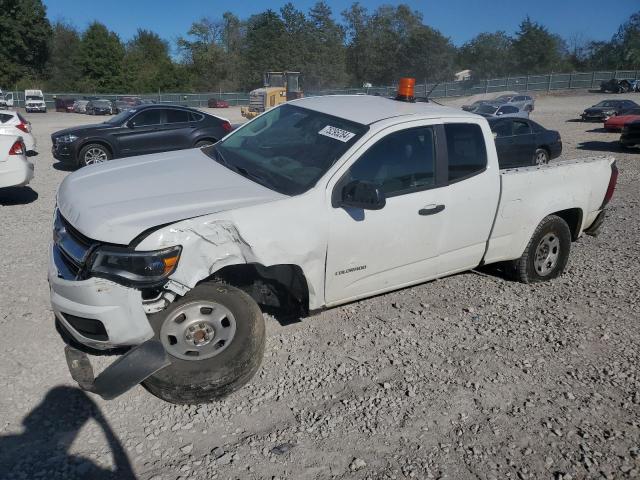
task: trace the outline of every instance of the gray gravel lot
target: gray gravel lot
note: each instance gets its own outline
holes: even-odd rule
[[[541,97],[531,118],[562,133],[566,159],[602,153],[615,155],[620,169],[619,186],[600,236],[575,242],[566,274],[547,284],[522,285],[486,271],[466,273],[340,307],[285,326],[268,317],[266,355],[260,372],[248,386],[219,403],[189,407],[165,404],[138,387],[110,403],[75,390],[64,361],[63,344],[54,329],[46,277],[48,248],[56,188],[68,172],[59,168],[50,155],[50,133],[61,128],[95,121],[94,117],[57,113],[27,115],[37,137],[36,177],[29,188],[0,190],[0,479],[138,478],[159,480],[229,478],[281,479],[344,478],[553,479],[640,478],[640,288],[640,152],[621,152],[616,135],[602,131],[599,124],[571,121],[583,110],[606,96],[587,92]],[[240,121],[237,108],[219,112],[233,122]],[[640,94],[616,96],[640,100]]]

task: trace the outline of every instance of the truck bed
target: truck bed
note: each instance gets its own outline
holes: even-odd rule
[[[545,216],[558,212],[571,218],[576,215],[576,227],[572,232],[574,239],[580,236],[584,230],[590,226],[600,212],[611,174],[611,164],[616,160],[612,157],[601,156],[553,162],[547,165],[500,170],[500,202],[486,252],[485,263],[489,263],[520,258],[535,229]]]

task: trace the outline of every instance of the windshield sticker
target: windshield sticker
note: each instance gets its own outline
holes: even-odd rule
[[[328,125],[318,132],[320,134],[340,141],[345,143],[355,136],[355,133],[354,133],[331,126]]]

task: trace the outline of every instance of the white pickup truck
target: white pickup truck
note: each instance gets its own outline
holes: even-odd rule
[[[213,146],[112,161],[75,172],[67,177],[58,191],[49,274],[52,304],[58,330],[66,342],[67,363],[74,379],[84,388],[111,399],[140,382],[153,394],[172,403],[206,402],[231,392],[250,380],[260,365],[265,343],[265,330],[261,309],[303,316],[308,313],[492,263],[505,262],[521,282],[552,280],[563,272],[568,260],[571,242],[598,229],[616,184],[617,170],[611,157],[556,162],[550,165],[500,171],[492,133],[485,118],[455,109],[370,96],[328,96],[300,99],[270,110],[239,128]],[[122,356],[95,378],[87,354],[116,353]]]

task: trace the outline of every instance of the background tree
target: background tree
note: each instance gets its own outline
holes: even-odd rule
[[[137,92],[149,92],[173,90],[184,86],[177,67],[173,62],[169,54],[168,42],[162,39],[155,33],[147,30],[139,29],[133,39],[127,43],[123,60],[123,83],[128,91]]]
[[[29,87],[33,81],[40,79],[44,71],[49,52],[48,45],[52,35],[51,25],[46,17],[46,9],[41,0],[3,0],[0,9],[0,85],[7,87],[16,85]]]
[[[564,57],[565,52],[563,43],[560,37],[552,34],[542,25],[526,17],[520,25],[520,27],[513,42],[513,54],[514,64],[516,71],[511,73],[527,74],[546,73],[562,70],[566,65]]]
[[[345,38],[344,28],[333,19],[331,8],[323,1],[319,1],[310,9],[308,17],[308,34],[309,40],[305,48],[307,52],[303,69],[305,87],[316,89],[328,88],[346,84],[346,50],[344,42]]]
[[[47,88],[57,92],[72,92],[78,89],[82,76],[80,61],[81,40],[80,35],[74,26],[64,22],[56,22],[53,27],[53,32],[49,48],[49,56],[46,69],[47,83]]]
[[[503,31],[499,31],[494,33],[481,33],[468,42],[462,45],[458,52],[458,66],[462,69],[472,69],[475,78],[492,78],[504,76],[513,72],[514,59],[512,57],[513,40]]]
[[[193,89],[199,91],[210,91],[218,88],[226,75],[224,59],[224,51],[221,45],[224,27],[223,23],[207,18],[203,18],[197,22],[193,23],[186,38],[179,38],[177,44],[182,54],[185,67],[185,71],[190,75],[190,83]]]
[[[124,54],[124,48],[117,34],[108,30],[104,24],[95,21],[89,25],[82,36],[79,54],[79,63],[83,76],[79,86],[83,92],[102,92],[106,93],[122,91],[123,85],[122,71]]]
[[[253,89],[262,84],[262,74],[267,71],[280,71],[289,69],[290,61],[287,50],[287,36],[284,22],[278,14],[272,10],[266,10],[265,12],[251,16],[247,22],[245,44],[242,52],[243,66],[243,73],[240,87],[246,90]]]

